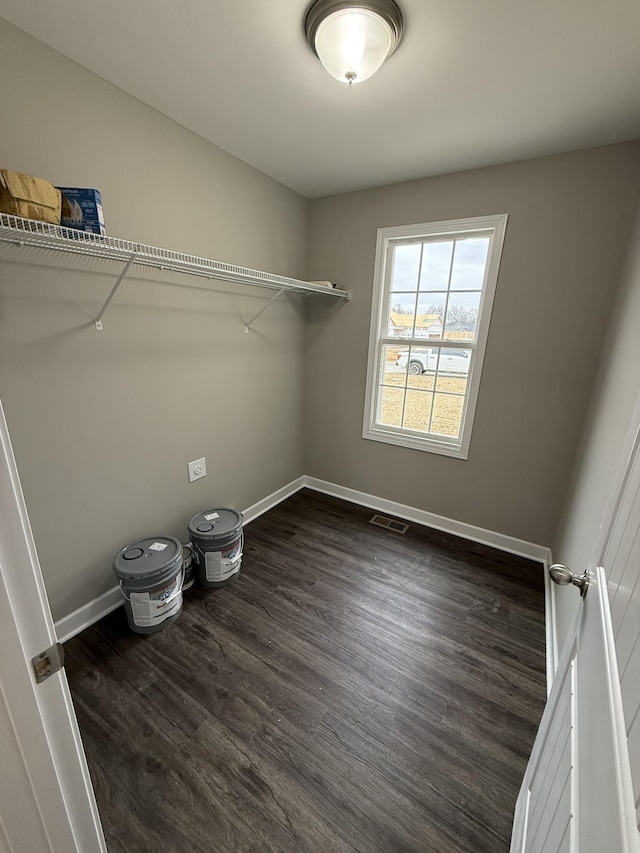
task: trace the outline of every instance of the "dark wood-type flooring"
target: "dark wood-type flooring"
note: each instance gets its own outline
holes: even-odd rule
[[[503,853],[508,850],[513,808],[545,699],[542,566],[415,525],[403,536],[368,524],[372,511],[304,490],[247,526],[242,575],[234,585],[214,591],[190,590],[180,619],[158,634],[140,637],[129,632],[122,607],[66,644],[67,671],[110,853],[254,853],[272,851],[299,853],[459,853]]]

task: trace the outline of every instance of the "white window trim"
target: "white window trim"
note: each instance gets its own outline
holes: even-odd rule
[[[464,459],[468,458],[482,370],[507,222],[507,214],[495,215],[378,229],[377,238],[364,415],[363,438]],[[459,438],[436,437],[405,428],[387,426],[376,423],[379,366],[381,348],[387,341],[386,295],[389,275],[388,260],[394,242],[448,235],[458,237],[467,232],[486,232],[490,238],[488,259],[478,315],[477,336],[474,342],[465,341],[465,348],[474,349],[472,365],[468,377],[467,392]],[[456,345],[458,341],[446,343]]]

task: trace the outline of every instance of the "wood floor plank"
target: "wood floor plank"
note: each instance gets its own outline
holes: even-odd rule
[[[248,525],[241,576],[235,584],[213,591],[191,590],[179,619],[156,635],[135,636],[119,609],[66,644],[67,670],[110,853],[201,853],[354,853],[500,853],[508,850],[513,807],[545,699],[542,567],[530,561],[414,525],[403,536],[370,525],[371,510],[304,490]]]

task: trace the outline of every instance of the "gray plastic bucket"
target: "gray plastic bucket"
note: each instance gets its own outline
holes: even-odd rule
[[[114,557],[113,570],[119,581],[129,625],[134,632],[145,634],[155,633],[179,617],[182,607],[182,587],[184,575],[183,562],[183,545],[174,537],[152,537],[136,540],[124,548]]]
[[[236,580],[240,571],[244,538],[242,513],[230,508],[204,510],[189,521],[189,532],[193,550],[193,559],[197,566],[198,575],[202,584],[209,588],[217,588],[228,584]]]

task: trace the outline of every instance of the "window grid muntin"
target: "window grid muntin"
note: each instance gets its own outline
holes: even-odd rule
[[[438,356],[436,369],[433,373],[433,389],[414,388],[408,385],[410,375],[408,368],[411,358],[411,346],[403,347],[408,349],[407,364],[402,384],[390,384],[384,381],[384,366],[386,362],[386,349],[389,343],[380,345],[379,354],[379,376],[382,375],[382,381],[377,382],[377,393],[375,425],[384,428],[403,430],[410,430],[418,435],[429,436],[444,437],[456,440],[462,434],[466,412],[469,380],[473,366],[474,352],[470,356],[469,370],[466,375],[466,382],[465,393],[444,391],[438,389],[438,379],[443,375],[440,371],[440,352]],[[437,395],[463,398],[463,402],[460,421],[460,426],[456,437],[432,431],[433,417]],[[427,430],[418,430],[404,426],[407,397],[409,391],[420,393],[431,394],[433,399],[429,415],[429,423]],[[384,388],[402,391],[403,397],[401,413],[398,426],[382,423],[382,397]],[[425,339],[418,339],[418,348],[425,348],[423,343]],[[459,349],[472,349],[469,345],[453,347]],[[461,344],[468,344],[468,341],[460,341]],[[441,350],[449,347],[440,346]],[[393,341],[398,339],[389,339]]]
[[[464,431],[464,422],[467,408],[468,380],[472,372],[475,346],[468,346],[476,343],[476,329],[472,340],[467,339],[461,340],[446,338],[446,328],[451,292],[451,282],[458,244],[462,240],[469,239],[469,235],[457,235],[447,238],[443,236],[429,240],[396,240],[387,247],[387,264],[385,272],[385,287],[383,297],[383,311],[380,317],[380,335],[378,339],[378,371],[376,416],[374,426],[390,426],[381,422],[382,412],[382,387],[393,387],[384,382],[384,370],[386,347],[397,341],[402,341],[402,347],[407,349],[407,366],[405,374],[400,422],[394,429],[403,430],[412,429],[404,426],[408,390],[418,390],[408,386],[412,347],[417,346],[425,349],[434,348],[439,350],[433,380],[433,386],[432,395],[427,430],[411,430],[421,435],[437,437],[440,441],[443,433],[433,432],[433,417],[436,406],[437,395],[449,393],[436,390],[440,372],[440,355],[446,344],[454,343],[453,349],[470,349],[469,366],[464,394],[450,395],[464,397],[457,435],[445,437],[458,440]],[[446,291],[420,290],[425,244],[451,241],[453,245],[449,261]],[[441,338],[419,337],[415,334],[418,315],[418,305],[421,295],[443,293],[445,297],[441,320],[442,329]],[[414,290],[392,290],[395,271],[396,250],[398,246],[413,245],[420,242],[420,253]],[[415,293],[412,330],[414,334],[408,337],[383,337],[382,332],[389,329],[392,298],[404,294],[408,296]],[[481,316],[483,290],[474,289],[466,291],[456,289],[455,294],[467,293],[480,293],[480,302],[476,319],[476,328]],[[488,265],[485,261],[482,281],[483,289]],[[427,340],[430,346],[424,345]]]
[[[416,324],[420,297],[430,294],[444,293],[445,299],[442,315],[442,338],[425,338],[434,341],[457,340],[446,338],[446,325],[451,295],[476,294],[480,296],[473,341],[477,336],[477,327],[481,318],[491,251],[493,246],[493,232],[486,231],[476,233],[468,232],[463,235],[440,235],[435,238],[422,240],[415,238],[409,241],[398,239],[390,241],[387,250],[387,259],[383,300],[383,312],[380,317],[379,341],[390,336],[384,332],[388,330],[391,312],[392,297],[415,294],[413,319],[413,336],[398,335],[395,340],[400,339],[406,342],[416,340]],[[451,290],[452,277],[458,243],[468,239],[482,237],[490,239],[483,272],[482,284],[480,288],[457,289]],[[446,291],[440,290],[434,291],[420,290],[420,284],[425,243],[454,242],[449,264]],[[397,247],[420,242],[421,246],[417,277],[416,290],[392,290],[392,280],[395,269],[395,261],[394,252]]]
[[[363,430],[362,435],[365,439],[375,440],[401,447],[416,449],[464,459],[468,458],[473,425],[477,412],[477,404],[491,317],[508,220],[508,214],[493,214],[464,219],[378,228],[376,243],[373,309],[371,313]],[[389,253],[391,247],[398,244],[439,242],[448,238],[461,240],[467,238],[488,238],[487,252],[484,256],[484,271],[475,340],[429,339],[429,346],[473,349],[473,363],[468,375],[464,413],[459,440],[437,435],[432,437],[406,428],[394,428],[376,423],[380,388],[380,347],[386,344],[396,347],[425,346],[425,339],[389,337],[386,333],[384,314],[388,297]]]
[[[404,432],[408,430],[413,433],[440,441],[450,439],[457,442],[463,434],[468,403],[469,383],[473,370],[478,327],[481,319],[492,243],[493,230],[450,234],[432,235],[426,239],[418,237],[408,239],[398,238],[387,243],[387,258],[378,343],[378,380],[376,384],[376,401],[374,427],[381,427]],[[469,369],[466,375],[467,383],[464,394],[454,394],[437,390],[437,382],[440,375],[440,351],[438,354],[433,389],[430,393],[433,397],[427,430],[415,430],[404,426],[408,390],[419,390],[408,387],[411,351],[414,346],[439,349],[450,348],[471,350]],[[473,339],[446,339],[446,324],[451,293],[451,284],[458,243],[464,240],[478,238],[488,236],[490,241],[484,266],[481,289],[453,290],[456,295],[467,293],[480,294],[480,298]],[[436,291],[420,290],[420,285],[425,244],[451,241],[453,245],[449,263],[446,291]],[[442,338],[419,337],[415,336],[419,300],[421,295],[445,293],[442,321]],[[432,431],[433,418],[437,393],[464,397],[457,436],[444,435]],[[420,249],[415,290],[391,290],[395,271],[395,249],[400,246],[419,244]],[[389,328],[392,298],[403,294],[409,296],[415,293],[412,336],[399,336],[394,338],[382,333]],[[385,347],[400,344],[403,349],[408,349],[407,365],[403,386],[384,383],[384,363]],[[382,391],[383,387],[402,389],[403,399],[400,423],[397,427],[381,423]]]

